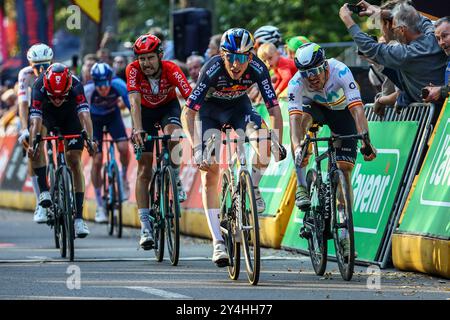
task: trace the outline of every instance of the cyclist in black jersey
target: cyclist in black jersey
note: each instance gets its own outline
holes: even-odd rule
[[[216,162],[212,164],[203,155],[205,143],[211,135],[216,134],[225,125],[229,125],[241,136],[267,135],[267,130],[257,130],[265,127],[260,115],[253,109],[247,94],[247,90],[252,84],[257,83],[261,92],[270,115],[271,123],[277,137],[282,138],[282,127],[283,123],[281,113],[276,95],[271,83],[269,72],[263,62],[257,58],[253,51],[254,41],[250,32],[241,28],[233,28],[223,34],[221,41],[220,55],[212,57],[202,68],[199,79],[182,112],[182,122],[191,144],[194,149],[194,158],[201,171],[202,185],[202,198],[214,244],[213,262],[220,266],[225,266],[228,259],[219,226],[219,200],[217,194],[217,188],[219,177],[219,166]],[[253,144],[257,155],[252,167],[252,178],[254,185],[258,211],[261,214],[265,209],[265,204],[261,196],[258,186],[263,171],[268,165],[270,158],[270,145],[266,148]],[[195,121],[197,115],[201,122],[201,130],[197,129]],[[281,146],[281,154],[285,154],[285,149]]]

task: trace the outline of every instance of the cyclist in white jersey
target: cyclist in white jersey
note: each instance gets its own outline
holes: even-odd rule
[[[310,201],[306,186],[306,167],[309,159],[301,159],[301,142],[314,122],[328,125],[333,134],[346,135],[368,133],[368,124],[364,111],[359,89],[350,70],[345,64],[334,59],[325,60],[325,50],[315,43],[303,44],[296,52],[295,61],[296,65],[299,70],[291,80],[288,86],[288,106],[290,117],[291,142],[293,147],[297,170],[297,180],[296,205],[303,210],[309,209]],[[338,167],[343,171],[351,192],[351,175],[357,155],[357,140],[343,140],[340,146],[336,147],[336,155]],[[369,142],[367,146],[363,141],[362,152],[366,161],[372,161],[376,156],[376,150]]]
[[[27,53],[27,58],[30,65],[20,70],[18,77],[19,87],[18,93],[19,111],[19,116],[21,125],[21,129],[19,137],[19,141],[23,144],[25,149],[28,149],[28,141],[29,133],[28,129],[29,119],[29,110],[31,98],[31,89],[37,77],[49,67],[53,58],[53,52],[51,48],[44,44],[41,43],[31,46]],[[47,211],[43,207],[39,205],[40,199],[39,200],[40,194],[36,176],[32,169],[32,163],[36,162],[36,168],[40,163],[43,167],[45,164],[45,156],[42,152],[38,159],[29,161],[29,171],[31,178],[34,192],[36,196],[36,203],[37,203],[34,215],[34,221],[38,223],[45,223],[47,220]]]

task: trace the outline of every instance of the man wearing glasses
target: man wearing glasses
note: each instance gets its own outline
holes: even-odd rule
[[[21,127],[20,135],[18,141],[22,143],[24,148],[28,149],[28,142],[29,132],[28,128],[29,122],[29,116],[30,97],[31,89],[37,77],[50,66],[53,58],[53,52],[51,48],[44,44],[40,43],[30,47],[27,53],[27,58],[30,65],[20,70],[18,77],[19,88],[18,92],[19,112]],[[36,208],[34,214],[34,221],[38,223],[46,223],[47,219],[47,211],[43,207],[39,205],[39,200],[40,194],[37,180],[38,180],[32,169],[34,161],[32,158],[29,162],[29,172],[31,177],[33,189],[36,197]],[[39,161],[45,161],[44,153],[41,153]]]
[[[272,127],[282,141],[282,117],[277,98],[271,83],[269,72],[263,62],[253,53],[254,41],[250,32],[241,28],[233,28],[223,34],[220,47],[220,54],[213,57],[205,64],[200,72],[200,77],[182,112],[183,127],[194,150],[194,158],[201,171],[203,203],[213,241],[214,250],[212,260],[219,267],[224,267],[228,265],[228,259],[219,225],[219,198],[217,192],[217,188],[219,180],[219,164],[216,162],[212,164],[208,161],[207,156],[203,157],[203,151],[205,143],[212,134],[220,134],[220,129],[225,125],[231,125],[238,135],[254,136],[255,130],[263,128],[261,116],[253,109],[246,90],[257,82],[270,115]],[[262,213],[265,209],[265,205],[258,187],[263,171],[268,165],[268,161],[264,161],[264,155],[270,160],[270,151],[257,147],[257,157],[252,166],[252,178],[254,185],[258,213]],[[201,123],[201,129],[197,128],[195,121],[197,116]],[[286,153],[282,145],[280,155]]]
[[[301,159],[301,142],[304,138],[306,133],[314,122],[328,125],[333,133],[339,135],[348,135],[368,132],[368,125],[358,87],[349,68],[341,62],[334,59],[326,59],[324,49],[314,43],[308,43],[297,49],[294,61],[299,71],[294,75],[288,86],[288,105],[290,117],[291,140],[296,162],[297,180],[296,205],[302,210],[309,209],[310,201],[306,187],[306,167],[309,159]],[[351,186],[351,175],[357,155],[357,140],[343,140],[341,146],[337,148],[336,153],[338,166],[343,171],[349,186]],[[365,161],[372,161],[376,156],[376,150],[372,145],[366,146],[363,141],[363,148],[370,147],[371,151],[369,156],[364,155]]]

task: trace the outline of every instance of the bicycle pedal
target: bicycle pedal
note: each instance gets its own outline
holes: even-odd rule
[[[311,237],[311,232],[305,228],[301,228],[299,232],[299,236],[304,239],[310,239]]]

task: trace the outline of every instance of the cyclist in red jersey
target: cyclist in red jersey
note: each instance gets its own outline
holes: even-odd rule
[[[145,250],[149,250],[153,247],[152,224],[150,219],[149,200],[148,191],[152,173],[153,149],[153,142],[144,142],[147,135],[158,135],[155,124],[159,123],[165,134],[172,135],[177,129],[182,133],[180,117],[181,109],[174,88],[178,88],[184,99],[188,98],[192,90],[185,75],[175,63],[161,60],[163,55],[162,44],[159,38],[150,34],[146,34],[139,37],[134,44],[134,52],[137,59],[126,67],[127,86],[131,108],[133,127],[132,139],[143,151],[142,156],[138,163],[138,170],[136,182],[136,197],[141,224],[141,233],[140,246]],[[184,201],[186,197],[179,179],[179,160],[172,164],[177,177],[180,201]],[[179,142],[172,142],[168,145],[172,150]]]

